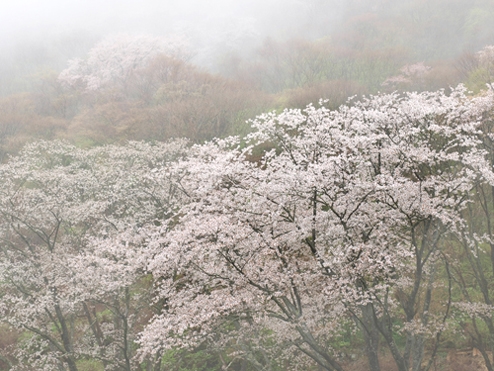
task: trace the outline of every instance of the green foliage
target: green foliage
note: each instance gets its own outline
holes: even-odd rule
[[[102,362],[92,359],[85,359],[83,360],[79,360],[77,361],[77,365],[78,371],[104,371],[104,366]]]
[[[470,73],[466,82],[466,86],[475,94],[477,94],[481,91],[487,89],[487,84],[492,84],[492,79],[487,69],[480,67]]]
[[[466,35],[472,37],[479,33],[484,29],[488,28],[490,24],[494,21],[494,9],[492,9],[492,5],[486,5],[482,6],[476,6],[470,9],[466,17],[464,25],[464,30]]]
[[[163,368],[166,370],[181,371],[218,371],[222,370],[222,365],[220,359],[217,355],[211,353],[206,350],[201,350],[191,351],[176,349],[167,351],[163,356],[162,361]]]

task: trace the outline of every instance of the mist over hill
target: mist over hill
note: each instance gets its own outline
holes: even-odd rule
[[[15,371],[364,371],[494,370],[494,228],[494,1],[488,0],[69,0],[20,0],[0,6],[0,370]]]
[[[445,0],[421,1],[404,0],[394,1],[379,0],[371,1],[316,0],[298,1],[294,0],[242,1],[149,1],[63,1],[55,0],[44,2],[24,0],[5,4],[0,15],[0,91],[3,95],[29,89],[29,77],[48,69],[59,71],[65,67],[69,59],[83,57],[98,40],[116,33],[163,35],[178,34],[189,38],[193,51],[193,62],[215,72],[222,72],[224,59],[233,56],[250,60],[267,39],[282,42],[293,39],[310,41],[329,39],[332,45],[349,52],[360,51],[378,52],[383,49],[392,50],[411,62],[450,59],[466,51],[477,51],[492,40],[494,33],[494,7],[490,1]]]

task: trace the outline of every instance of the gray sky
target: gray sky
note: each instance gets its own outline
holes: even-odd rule
[[[319,31],[318,25],[331,26],[328,20],[337,17],[338,11],[331,5],[345,0],[0,0],[0,60],[13,65],[21,63],[34,64],[37,60],[58,70],[68,59],[83,57],[89,48],[106,35],[120,33],[162,35],[177,34],[186,36],[189,40],[194,58],[193,62],[214,70],[214,65],[223,54],[232,52],[245,56],[266,38],[285,39],[293,37],[315,38],[327,33],[327,29]]]
[[[54,35],[75,30],[100,34],[115,32],[163,33],[177,28],[201,25],[212,19],[226,19],[251,18],[256,20],[260,31],[275,34],[278,26],[281,33],[287,33],[290,29],[295,31],[310,21],[312,6],[319,2],[315,0],[300,1],[295,0],[157,0],[0,0],[0,41],[3,45],[25,37],[29,38],[44,35]]]

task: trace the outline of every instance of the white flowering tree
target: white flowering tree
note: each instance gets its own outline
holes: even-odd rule
[[[226,321],[234,321],[241,336],[256,326],[263,328],[283,346],[287,357],[298,357],[295,367],[307,360],[315,361],[324,370],[344,370],[335,345],[344,328],[352,324],[365,342],[370,371],[380,370],[378,348],[383,345],[389,349],[400,371],[420,370],[431,365],[442,333],[447,327],[451,303],[451,281],[437,278],[449,271],[447,248],[449,241],[464,235],[462,214],[471,199],[471,192],[480,183],[493,184],[494,178],[477,134],[483,115],[492,108],[492,100],[466,98],[465,89],[459,87],[447,95],[443,92],[399,95],[378,95],[331,112],[323,106],[263,115],[253,122],[254,133],[248,136],[254,147],[243,148],[237,139],[220,140],[195,148],[189,158],[178,165],[184,175],[180,183],[190,202],[177,214],[177,224],[170,233],[156,241],[158,249],[148,267],[160,284],[158,294],[164,304],[162,313],[154,317],[140,337],[141,355],[156,354],[157,350],[217,339],[210,335]],[[271,148],[255,161],[259,148]],[[425,359],[425,346],[433,353]]]
[[[414,64],[408,64],[404,66],[400,70],[400,74],[387,78],[381,85],[381,86],[390,88],[394,90],[403,89],[410,90],[419,88],[423,88],[425,80],[430,76],[432,68],[426,65],[422,62],[419,62]]]
[[[187,42],[182,38],[177,36],[169,37],[161,37],[146,35],[140,35],[136,36],[124,34],[117,34],[106,38],[101,41],[90,50],[86,60],[76,59],[69,61],[69,66],[59,74],[59,81],[64,85],[88,91],[96,91],[110,84],[123,83],[137,70],[145,68],[153,59],[160,55],[164,55],[181,60],[187,60],[189,56]]]
[[[169,163],[184,154],[185,142],[155,144],[131,143],[122,147],[110,146],[84,150],[59,142],[41,142],[26,147],[21,154],[0,167],[0,254],[0,308],[2,320],[19,330],[25,332],[18,351],[18,369],[69,370],[74,371],[86,361],[95,360],[104,366],[106,370],[133,370],[134,339],[143,321],[151,315],[152,307],[149,298],[149,281],[144,274],[146,250],[150,247],[146,241],[166,227],[167,220],[176,207],[178,193],[174,191],[170,174],[167,170]]]
[[[482,356],[487,370],[492,371],[494,367],[491,355],[494,349],[494,293],[492,285],[494,278],[494,189],[491,183],[481,183],[476,186],[473,196],[474,203],[463,213],[467,227],[459,240],[461,248],[458,253],[456,262],[451,267],[451,278],[459,289],[459,298],[454,304],[453,309],[458,312],[457,316],[460,320],[462,334],[471,346],[476,348]],[[483,116],[482,124],[478,128],[478,137],[487,153],[487,157],[491,168],[494,167],[494,128],[493,111],[485,110]],[[494,98],[493,92],[490,88],[477,99],[484,100],[485,106],[489,106]],[[487,54],[494,51],[494,47],[487,47],[479,54],[484,58],[489,58]]]
[[[457,60],[457,69],[460,71],[467,82],[467,86],[471,89],[476,92],[489,90],[486,88],[493,89],[492,85],[494,73],[494,45],[485,45],[482,49],[475,53],[466,53]]]

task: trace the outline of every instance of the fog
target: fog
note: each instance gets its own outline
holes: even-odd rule
[[[285,1],[275,0],[244,0],[236,1],[214,0],[204,1],[192,0],[172,1],[140,0],[115,1],[75,0],[68,1],[52,0],[42,2],[34,0],[23,0],[3,4],[0,16],[2,41],[14,41],[20,36],[32,36],[41,33],[55,34],[77,29],[92,32],[113,32],[117,31],[138,32],[167,32],[210,20],[228,17],[234,20],[251,17],[260,23],[260,27],[266,32],[281,32],[300,31],[301,26],[306,27],[314,21],[313,17],[317,14],[321,17],[321,10],[326,12],[328,4],[332,3],[333,11],[322,18],[337,14],[339,8],[334,5],[335,1],[305,1],[289,0]],[[317,7],[320,12],[313,12]]]
[[[238,0],[234,1],[218,0],[201,1],[197,0],[166,1],[146,0],[68,0],[21,0],[3,2],[0,14],[0,88],[2,95],[28,89],[29,77],[50,70],[58,73],[67,66],[67,61],[74,58],[84,58],[88,50],[107,35],[119,33],[154,35],[158,36],[179,35],[185,36],[190,44],[193,57],[191,62],[215,73],[222,71],[224,56],[235,56],[247,61],[268,40],[328,40],[344,54],[363,51],[393,50],[394,55],[400,54],[410,63],[435,61],[455,58],[465,51],[474,52],[493,42],[494,9],[491,3],[485,1],[445,0],[424,1],[402,0],[374,0],[370,1],[354,0]]]
[[[22,69],[22,65],[34,63],[33,58],[41,65],[47,65],[51,68],[60,69],[68,58],[82,57],[95,42],[109,34],[120,33],[161,35],[180,34],[188,38],[194,49],[196,63],[211,67],[212,61],[211,53],[219,53],[221,49],[246,53],[256,47],[267,37],[280,39],[297,38],[316,38],[325,35],[341,15],[341,7],[335,4],[342,1],[248,0],[235,1],[215,0],[204,1],[194,0],[177,1],[135,0],[107,1],[89,0],[51,0],[42,2],[35,0],[21,0],[13,2],[4,2],[0,15],[0,49],[4,69],[10,70],[9,65],[17,63],[17,70]]]

